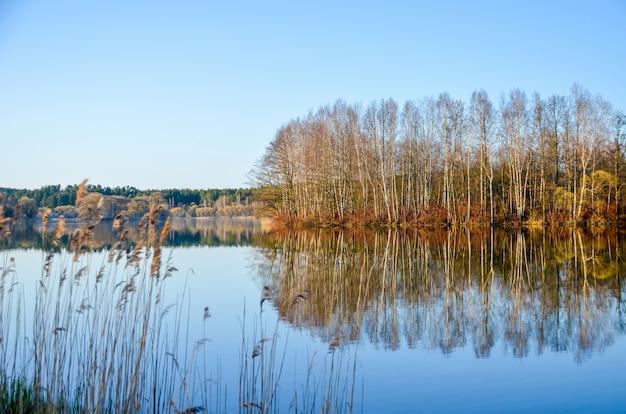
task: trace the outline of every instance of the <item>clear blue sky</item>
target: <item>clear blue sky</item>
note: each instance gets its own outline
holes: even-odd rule
[[[338,99],[365,105],[382,98],[393,98],[399,103],[447,92],[454,98],[468,102],[473,90],[485,89],[495,103],[501,94],[520,87],[528,95],[568,94],[574,82],[611,102],[614,108],[626,110],[626,0],[572,1],[262,1],[0,1],[0,187],[35,188],[49,184],[76,184],[88,177],[90,183],[111,186],[131,185],[142,189],[247,187],[247,174],[282,124]]]

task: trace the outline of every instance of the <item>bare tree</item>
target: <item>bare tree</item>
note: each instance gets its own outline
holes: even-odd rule
[[[479,184],[479,198],[481,209],[481,214],[486,214],[487,200],[486,194],[489,193],[489,211],[490,221],[493,226],[494,220],[493,193],[493,183],[494,175],[492,159],[493,137],[496,119],[495,110],[487,94],[484,90],[472,92],[469,113],[469,124],[471,133],[478,144]]]
[[[617,111],[613,117],[613,142],[612,155],[614,178],[614,193],[616,216],[619,220],[619,206],[621,198],[620,183],[620,175],[624,161],[623,149],[624,143],[626,140],[626,115],[621,111]]]
[[[443,151],[443,175],[442,198],[443,204],[446,210],[448,223],[453,220],[454,196],[453,175],[455,149],[454,134],[453,130],[454,108],[454,101],[447,93],[443,93],[439,97],[436,104],[437,110],[438,134]]]
[[[396,171],[395,154],[395,145],[397,130],[397,104],[392,100],[383,100],[379,103],[373,101],[368,107],[364,115],[364,131],[370,144],[374,148],[375,162],[374,168],[376,172],[376,177],[375,182],[381,195],[388,223],[392,223],[396,221],[397,217],[397,205],[395,175]]]
[[[541,196],[542,212],[545,218],[546,210],[550,210],[554,209],[554,194],[555,190],[561,183],[561,161],[566,134],[569,130],[569,118],[568,105],[566,97],[558,95],[552,95],[545,100],[540,102],[542,118],[541,129],[538,136],[539,160],[541,172],[541,186],[540,190]]]
[[[282,218],[294,221],[296,212],[295,193],[297,158],[296,154],[298,135],[297,131],[299,122],[293,121],[278,130],[274,140],[270,142],[263,157],[257,164],[251,174],[257,187],[265,190],[261,199]]]
[[[594,158],[596,154],[596,150],[602,145],[607,136],[607,121],[610,109],[607,103],[600,98],[592,98],[587,91],[583,89],[578,85],[574,85],[572,91],[573,135],[580,168],[580,187],[574,191],[575,197],[577,200],[576,217],[580,217],[582,213],[585,198],[587,190],[590,163]]]
[[[352,203],[355,198],[356,193],[353,184],[358,178],[359,166],[354,162],[358,159],[355,148],[352,144],[359,134],[358,115],[355,109],[350,107],[344,101],[337,101],[333,107],[330,116],[331,135],[332,139],[331,153],[333,170],[332,185],[332,194],[334,201],[334,206],[339,221],[343,222],[346,218],[347,211],[353,211],[354,207]]]
[[[523,217],[526,210],[526,204],[528,171],[527,164],[529,163],[528,122],[528,118],[526,106],[527,100],[526,95],[517,88],[510,93],[507,101],[503,101],[501,111],[501,125],[504,142],[509,173],[510,187],[510,202],[511,208],[519,219]]]
[[[531,144],[534,150],[533,151],[536,155],[537,162],[531,167],[532,173],[531,179],[532,183],[531,198],[529,206],[534,219],[540,214],[541,219],[545,221],[546,217],[547,202],[546,193],[546,163],[546,138],[545,115],[544,103],[538,93],[534,93],[531,108],[529,112]]]

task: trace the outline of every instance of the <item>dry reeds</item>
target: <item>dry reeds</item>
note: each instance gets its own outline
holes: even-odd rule
[[[49,243],[42,246],[42,270],[34,299],[33,329],[29,341],[17,342],[23,335],[20,320],[23,316],[21,295],[8,296],[9,292],[18,292],[21,286],[11,279],[15,273],[13,261],[5,258],[0,284],[0,375],[17,380],[0,382],[0,396],[4,389],[15,397],[10,407],[19,407],[9,412],[0,400],[0,412],[66,413],[83,412],[158,412],[195,413],[208,410],[212,412],[225,411],[218,401],[212,408],[207,389],[208,377],[200,375],[194,362],[205,348],[206,337],[198,340],[189,356],[179,349],[181,336],[184,296],[173,304],[164,303],[166,280],[177,271],[163,247],[171,230],[169,216],[162,222],[163,207],[155,206],[141,219],[138,240],[129,241],[126,214],[116,215],[113,225],[117,240],[108,252],[98,253],[92,246],[92,233],[102,216],[98,211],[102,208],[101,197],[84,218],[86,222],[69,235],[62,216],[50,231],[49,213],[42,215],[42,239]],[[286,342],[277,333],[265,335],[262,327],[257,338],[255,330],[251,340],[244,328],[240,385],[240,409],[267,412],[278,409]],[[310,296],[306,289],[299,289],[290,298],[294,305],[308,303]],[[80,185],[77,205],[95,198],[86,192],[85,181]],[[308,399],[298,404],[307,404],[322,394],[310,391]],[[324,384],[311,379],[310,384],[318,389],[327,389]],[[205,324],[211,315],[207,305],[202,316]],[[13,346],[3,338],[16,338]],[[275,298],[268,292],[266,301]],[[331,356],[339,359],[340,351]],[[328,371],[335,375],[338,369]]]
[[[279,323],[271,336],[265,336],[265,320],[260,315],[254,325],[252,336],[253,340],[260,333],[261,339],[255,341],[252,348],[247,339],[249,335],[246,331],[244,310],[243,332],[240,359],[239,407],[249,413],[267,413],[287,411],[287,406],[280,399],[286,396],[290,402],[288,412],[305,412],[340,413],[353,411],[357,361],[356,356],[351,355],[352,346],[339,347],[339,342],[333,346],[333,352],[329,352],[320,366],[316,367],[317,350],[308,361],[306,376],[300,388],[295,381],[292,395],[285,394],[282,379],[288,341],[288,330],[286,337],[281,339],[279,333]],[[296,366],[300,361],[296,360]]]
[[[91,234],[101,218],[102,197],[94,205],[86,209],[85,224],[75,230],[68,239],[66,250],[44,253],[42,277],[39,281],[35,301],[32,348],[21,360],[31,361],[21,375],[30,386],[28,400],[31,405],[27,412],[165,412],[176,407],[189,407],[179,412],[191,413],[203,410],[194,392],[190,392],[193,359],[207,340],[200,340],[184,372],[177,372],[168,355],[178,356],[179,325],[182,312],[176,310],[173,322],[167,317],[168,309],[162,301],[165,280],[178,270],[168,261],[161,279],[162,255],[161,245],[169,233],[169,219],[161,226],[157,216],[162,210],[156,206],[145,221],[148,231],[144,232],[147,237],[131,245],[127,237],[125,214],[119,215],[113,223],[120,238],[106,255],[94,254],[91,248]],[[52,246],[60,246],[66,231],[64,218],[60,218],[48,235]],[[77,206],[87,202],[93,196],[87,193],[84,180],[77,194]],[[47,230],[50,211],[46,209],[42,216],[42,240]],[[0,309],[0,330],[3,317],[14,315],[4,308]],[[0,373],[11,363],[0,359]],[[7,275],[13,273],[13,267],[2,268]],[[0,307],[5,285],[0,285]],[[13,333],[5,337],[20,338]],[[24,393],[12,391],[16,396]],[[6,356],[13,352],[1,352]],[[0,340],[0,351],[4,343]]]
[[[42,215],[42,225],[41,223],[42,229],[42,233],[45,233],[46,231],[48,221],[51,210],[49,208],[45,208]]]
[[[240,369],[239,402],[240,408],[259,410],[256,412],[268,413],[276,410],[278,391],[286,353],[282,350],[282,357],[278,360],[278,335],[276,329],[272,337],[263,337],[264,331],[262,318],[260,321],[261,339],[256,340],[251,354],[248,349],[247,336],[245,329],[245,310],[242,328],[242,346],[240,354]],[[265,350],[266,342],[271,342],[270,350]],[[254,326],[253,340],[255,339],[257,326]]]
[[[88,179],[84,179],[79,185],[76,194],[75,206],[79,206],[83,198],[87,192],[86,186]]]
[[[4,216],[4,208],[0,204],[0,237],[8,237],[11,233],[11,218],[7,217]],[[1,203],[1,199],[0,198],[0,203]]]

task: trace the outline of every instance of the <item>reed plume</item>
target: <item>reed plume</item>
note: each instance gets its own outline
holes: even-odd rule
[[[170,231],[171,227],[170,221],[170,217],[168,216],[166,220],[163,228],[161,232],[160,239],[160,244],[163,244]]]
[[[123,211],[119,213],[114,217],[113,226],[113,230],[120,231],[124,231],[125,227],[126,222],[127,223],[128,219],[127,215],[125,211]]]
[[[84,179],[80,184],[77,190],[76,197],[75,206],[79,206],[83,198],[86,194],[87,193],[86,186],[88,179]]]
[[[72,235],[70,242],[70,247],[72,251],[76,254],[77,254],[80,248],[80,241],[82,238],[82,231],[80,228],[76,228],[78,229],[75,229]]]
[[[51,210],[48,208],[46,208],[43,213],[42,218],[42,234],[46,232],[47,226],[48,221]]]
[[[66,229],[65,225],[66,223],[65,218],[64,216],[60,216],[58,221],[53,230],[50,236],[51,241],[53,245],[57,246],[58,242],[65,233]],[[44,226],[42,222],[42,233],[43,235]]]
[[[56,231],[56,237],[57,239],[61,237],[65,232],[66,228],[65,227],[66,222],[64,216],[60,216],[59,219]]]
[[[11,231],[10,229],[11,219],[7,217],[4,217],[4,209],[1,204],[0,207],[0,236],[4,236],[7,237],[10,235]],[[0,198],[0,203],[2,202],[2,198]]]

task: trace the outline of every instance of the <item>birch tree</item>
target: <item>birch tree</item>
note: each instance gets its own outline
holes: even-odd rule
[[[603,143],[607,136],[607,121],[610,111],[610,107],[605,101],[598,97],[592,98],[587,91],[583,89],[578,85],[574,85],[572,89],[572,96],[573,132],[580,169],[580,188],[575,193],[577,200],[576,216],[580,217],[582,213],[585,197],[587,190],[589,171],[590,164],[596,155],[596,151]]]
[[[489,212],[490,222],[494,224],[493,191],[493,185],[494,175],[492,159],[493,137],[496,119],[495,110],[487,94],[483,89],[472,93],[469,111],[469,122],[470,132],[478,144],[479,186],[479,198],[481,210],[481,214],[486,214],[487,208],[487,192],[489,196]]]
[[[624,161],[623,148],[626,137],[626,115],[621,110],[614,113],[612,125],[613,129],[612,156],[614,179],[614,193],[616,216],[619,220],[619,215],[620,211],[619,206],[621,198],[620,177]]]
[[[569,131],[569,111],[566,97],[559,95],[552,95],[543,102],[543,130],[540,136],[540,166],[542,170],[542,188],[543,200],[542,209],[554,209],[554,190],[560,185],[561,177],[561,160],[563,148],[563,142],[567,142],[565,134]]]
[[[375,155],[376,184],[381,195],[388,223],[392,223],[396,221],[397,217],[397,203],[395,177],[396,166],[395,159],[395,145],[397,130],[397,104],[392,100],[383,100],[379,103],[373,101],[368,107],[364,116],[364,131],[368,139],[369,143],[373,146]]]
[[[454,150],[452,128],[450,124],[450,114],[452,111],[452,99],[447,93],[443,93],[439,97],[436,104],[437,110],[437,118],[439,142],[441,143],[443,154],[443,175],[442,198],[443,204],[446,211],[448,223],[452,221],[452,197],[453,193],[452,178],[452,171]]]
[[[527,182],[528,178],[528,168],[527,170],[529,148],[528,141],[527,121],[528,117],[526,108],[527,100],[526,95],[518,89],[514,89],[509,95],[508,99],[502,103],[501,114],[501,125],[504,142],[509,173],[510,189],[510,202],[511,208],[519,219],[523,217],[526,210]]]

